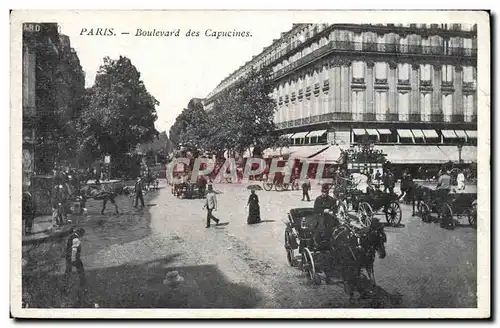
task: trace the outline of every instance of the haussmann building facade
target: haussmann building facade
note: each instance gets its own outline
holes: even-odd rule
[[[290,139],[292,147],[265,151],[265,157],[282,156],[334,162],[338,160],[341,150],[369,139],[376,149],[382,149],[393,164],[412,165],[438,164],[449,161],[467,163],[476,162],[477,130],[477,38],[476,25],[456,24],[395,24],[361,25],[339,24],[297,24],[224,80],[204,99],[205,108],[210,109],[220,92],[242,78],[251,68],[260,69],[268,66],[272,68],[275,87],[273,94],[277,107],[275,122],[283,135]]]

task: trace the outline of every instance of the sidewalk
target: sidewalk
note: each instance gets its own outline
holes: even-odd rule
[[[52,229],[52,215],[47,215],[43,216],[39,216],[35,218],[33,223],[32,232],[30,235],[24,235],[24,221],[23,224],[23,229],[22,244],[27,245],[35,243],[41,243],[50,240],[62,237],[69,235],[72,225],[68,224],[56,230]]]

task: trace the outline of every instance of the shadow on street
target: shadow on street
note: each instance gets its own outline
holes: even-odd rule
[[[24,275],[23,280],[23,286],[34,292],[30,297],[29,306],[33,308],[86,307],[94,307],[95,303],[101,308],[255,308],[261,298],[257,290],[241,284],[230,283],[220,270],[214,265],[207,265],[172,267],[167,266],[180,254],[175,254],[164,258],[136,265],[126,265],[87,271],[86,276],[88,283],[88,294],[82,298],[78,290],[78,281],[77,274],[73,273],[72,279],[73,285],[68,295],[62,291],[62,275],[53,275],[46,273],[36,275]],[[176,270],[184,280],[176,285],[163,284],[167,273]]]

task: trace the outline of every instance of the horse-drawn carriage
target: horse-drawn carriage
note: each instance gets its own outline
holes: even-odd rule
[[[393,226],[399,225],[402,219],[402,212],[397,195],[393,193],[388,193],[381,190],[379,185],[370,185],[366,184],[365,188],[358,189],[360,181],[353,180],[341,177],[333,187],[333,193],[337,199],[341,199],[343,208],[347,215],[350,213],[354,213],[362,223],[368,226],[370,225],[375,215],[381,214],[385,215],[387,223]],[[365,189],[365,191],[360,190]]]
[[[289,211],[285,232],[285,247],[287,259],[290,266],[299,267],[305,272],[308,280],[315,284],[320,284],[323,280],[327,283],[332,283],[331,278],[339,272],[346,291],[350,295],[358,287],[358,293],[361,281],[367,281],[366,277],[362,272],[363,268],[367,272],[369,280],[374,287],[375,283],[373,268],[375,253],[379,254],[380,258],[384,258],[386,237],[383,226],[375,219],[369,227],[361,224],[347,221],[336,223],[329,214],[319,212],[312,208],[294,208]]]
[[[384,214],[386,219],[387,223],[393,226],[396,226],[400,224],[402,217],[402,211],[398,199],[398,195],[391,193],[387,193],[379,189],[371,188],[367,188],[366,194],[358,190],[354,190],[350,199],[351,200],[352,208],[357,212],[360,219],[364,224],[369,225],[373,219],[374,215],[380,214]]]
[[[473,192],[464,192],[455,190],[451,192],[444,192],[425,185],[414,184],[411,189],[412,195],[412,215],[414,216],[418,213],[423,222],[439,222],[441,227],[453,229],[456,227],[456,219],[467,218],[469,223],[473,228],[477,228],[477,193]],[[433,213],[437,214],[437,217],[432,216]]]

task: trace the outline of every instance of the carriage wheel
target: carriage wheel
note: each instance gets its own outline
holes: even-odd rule
[[[278,183],[274,185],[276,191],[283,191],[283,184],[279,183]]]
[[[289,183],[284,183],[282,186],[285,191],[289,189],[290,185]]]
[[[398,202],[392,201],[391,201],[385,210],[386,220],[387,222],[393,226],[396,226],[400,224],[402,217],[402,211]]]
[[[453,217],[453,212],[450,205],[446,203],[441,206],[439,214],[440,224],[441,228],[445,228],[447,227],[453,230],[456,226],[455,221]]]
[[[302,254],[302,267],[304,271],[305,271],[307,275],[307,279],[313,283],[313,284],[317,285],[321,283],[321,281],[317,275],[315,265],[314,259],[312,255],[312,254],[308,248],[305,248]]]
[[[373,217],[373,211],[371,205],[366,202],[361,202],[358,206],[358,217],[359,219],[364,225],[369,226],[371,225]]]
[[[432,221],[431,211],[429,206],[424,202],[420,202],[418,206],[418,211],[423,222],[424,222],[428,223]]]
[[[477,206],[475,205],[470,205],[472,206],[468,207],[467,212],[469,224],[475,229],[477,229]]]
[[[269,191],[271,191],[273,187],[273,183],[269,183],[265,181],[263,184],[264,190]]]

